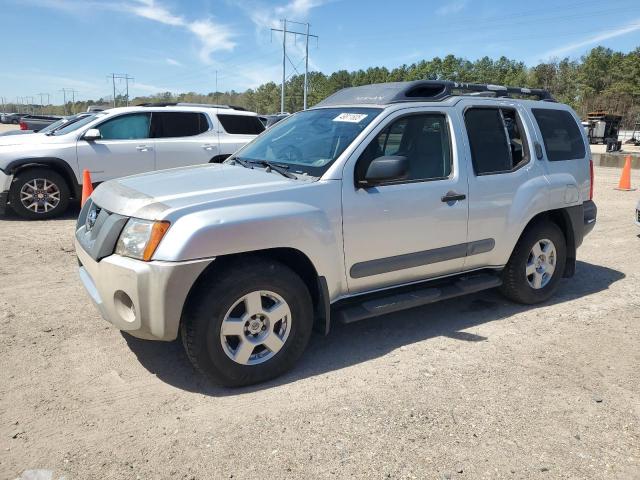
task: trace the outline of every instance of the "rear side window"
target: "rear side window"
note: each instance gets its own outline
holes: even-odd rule
[[[585,157],[585,146],[581,132],[574,118],[568,111],[551,109],[532,109],[532,112],[537,122],[541,132],[547,155],[548,161],[555,161],[581,159]]]
[[[520,119],[515,110],[507,108],[470,108],[465,114],[465,123],[469,139],[474,170],[477,175],[482,175],[500,173],[505,173],[515,170],[529,161],[527,142]]]
[[[208,121],[203,113],[191,112],[154,112],[152,115],[152,123],[151,130],[153,138],[165,138],[186,137],[201,134],[209,129]]]
[[[226,132],[230,134],[234,134],[257,135],[261,133],[266,129],[257,116],[238,115],[226,114],[219,114],[218,119]]]

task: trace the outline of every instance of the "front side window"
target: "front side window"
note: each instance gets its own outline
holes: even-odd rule
[[[447,120],[444,114],[435,113],[431,114],[410,115],[396,120],[378,134],[376,138],[369,144],[358,160],[356,168],[356,178],[363,178],[372,160],[384,156],[407,156],[409,167],[408,178],[401,182],[427,180],[447,178],[451,173],[451,145]]]
[[[257,116],[245,115],[219,114],[217,117],[226,133],[233,134],[257,135],[263,132],[265,128],[263,124]]]
[[[191,112],[152,112],[151,135],[154,138],[170,138],[194,136],[206,132],[209,128],[208,121],[203,113]]]
[[[548,161],[556,161],[580,159],[585,158],[585,146],[582,135],[575,119],[568,111],[551,109],[537,109],[533,108],[532,112],[537,122],[541,132],[547,155]]]
[[[100,130],[102,140],[113,140],[142,139],[149,138],[150,116],[148,113],[137,113],[119,116],[106,121],[96,127]]]
[[[69,124],[57,129],[51,132],[56,136],[60,135],[64,135],[78,129],[87,124],[95,120],[101,116],[105,115],[101,113],[99,114],[92,114],[69,123]]]
[[[507,108],[470,108],[465,114],[465,123],[470,145],[473,165],[476,175],[480,175],[511,172],[529,161],[528,147],[521,121],[515,110]]]
[[[369,124],[383,111],[377,108],[349,108],[322,108],[303,111],[289,117],[273,126],[233,156],[246,161],[258,162],[264,160],[288,167],[293,173],[305,173],[318,177],[325,173],[331,165]]]

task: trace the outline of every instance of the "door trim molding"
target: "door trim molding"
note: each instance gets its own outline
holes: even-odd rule
[[[492,238],[480,240],[422,251],[377,259],[356,263],[350,269],[350,277],[356,279],[411,268],[422,266],[488,252],[492,250],[495,246],[495,240]]]

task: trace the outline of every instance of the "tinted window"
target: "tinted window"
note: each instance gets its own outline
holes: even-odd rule
[[[465,123],[469,139],[474,170],[477,175],[505,172],[511,171],[528,161],[528,148],[521,122],[515,110],[511,109],[485,108],[470,108],[465,115]]]
[[[102,140],[121,139],[143,139],[149,137],[149,131],[150,117],[148,113],[137,113],[120,116],[106,121],[96,127],[100,130]]]
[[[184,137],[197,135],[206,131],[209,129],[209,125],[204,114],[195,112],[153,112],[152,117],[151,136],[154,138]]]
[[[257,135],[261,133],[266,129],[257,116],[232,115],[226,114],[219,114],[217,117],[225,131],[230,134],[236,134]]]
[[[580,159],[585,157],[585,145],[579,128],[573,116],[568,112],[563,110],[545,109],[531,109],[541,131],[548,160],[553,161]]]
[[[381,132],[367,147],[358,161],[356,173],[356,178],[364,178],[369,165],[373,159],[383,156],[406,156],[409,163],[409,171],[408,180],[423,180],[445,178],[451,174],[451,151],[447,119],[443,114],[410,115],[395,121]]]

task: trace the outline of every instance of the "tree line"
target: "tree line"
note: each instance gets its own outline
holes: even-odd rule
[[[623,115],[623,128],[633,128],[635,122],[640,120],[640,47],[628,53],[619,52],[603,47],[596,47],[578,60],[567,58],[550,60],[528,68],[523,62],[501,56],[496,60],[486,57],[473,61],[452,55],[425,60],[391,69],[384,67],[375,67],[354,71],[340,70],[327,75],[320,72],[309,72],[308,105],[312,106],[342,88],[373,83],[418,80],[423,79],[495,84],[547,89],[560,101],[570,105],[584,118],[589,111],[600,110]],[[155,95],[133,98],[130,103],[134,105],[151,102],[186,102],[235,105],[263,114],[277,113],[280,109],[280,85],[273,82],[267,82],[254,89],[243,91],[212,92],[205,94],[190,92],[183,93],[163,92]],[[285,111],[294,112],[302,109],[304,75],[294,75],[285,83]],[[84,111],[91,104],[110,103],[103,98],[95,101],[79,102],[65,106],[67,112]],[[118,105],[124,105],[124,98],[116,98]],[[58,113],[62,113],[63,106],[58,106]]]

